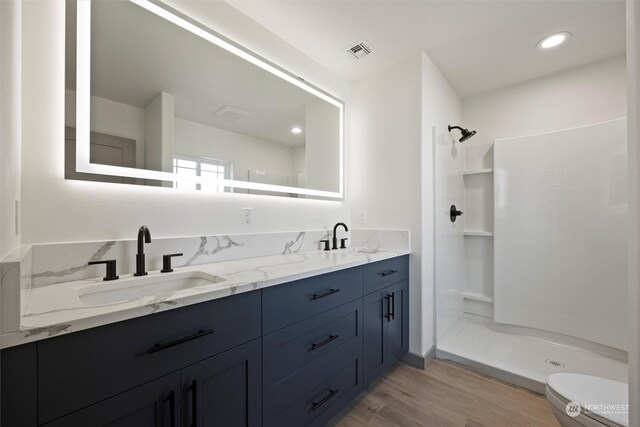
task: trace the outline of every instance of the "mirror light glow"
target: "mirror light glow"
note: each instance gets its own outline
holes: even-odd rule
[[[344,193],[344,107],[343,103],[244,50],[228,42],[190,21],[174,13],[157,2],[149,0],[129,0],[133,3],[228,51],[337,107],[339,111],[340,129],[340,169],[339,192],[326,191],[232,180],[207,178],[202,176],[182,177],[174,173],[90,163],[90,94],[91,23],[91,0],[78,0],[77,5],[77,30],[76,125],[77,129],[76,170],[79,172],[135,178],[176,182],[205,183],[213,185],[264,191],[289,193],[330,198],[342,198]]]

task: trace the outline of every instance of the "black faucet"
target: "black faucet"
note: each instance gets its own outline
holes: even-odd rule
[[[147,272],[145,270],[145,264],[144,243],[151,243],[151,235],[148,227],[143,225],[140,228],[138,232],[137,243],[136,268],[136,272],[133,276],[140,276],[147,275]]]
[[[337,240],[337,228],[340,226],[344,227],[344,230],[348,232],[348,228],[345,223],[339,222],[334,226],[333,231],[333,236],[332,243],[333,241],[332,249],[338,249]],[[344,238],[342,239],[341,240],[341,244],[340,249],[346,248],[345,243],[345,242],[348,238]]]

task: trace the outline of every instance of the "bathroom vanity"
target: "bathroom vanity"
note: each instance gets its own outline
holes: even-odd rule
[[[2,352],[2,423],[8,426],[76,426],[101,425],[136,426],[285,426],[322,425],[408,350],[408,259],[406,255],[367,260],[355,267],[334,269],[300,279],[104,325],[6,348]]]

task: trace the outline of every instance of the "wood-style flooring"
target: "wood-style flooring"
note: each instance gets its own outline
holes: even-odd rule
[[[329,425],[337,427],[390,426],[429,426],[484,427],[559,426],[552,413],[547,399],[543,396],[527,390],[483,375],[453,363],[435,360],[424,371],[404,365],[398,365],[385,377],[373,384],[357,398],[343,411],[331,420]]]

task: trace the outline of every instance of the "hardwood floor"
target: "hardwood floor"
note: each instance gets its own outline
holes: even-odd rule
[[[384,378],[379,380],[357,398],[350,406],[331,420],[329,425],[334,427],[395,426],[445,426],[484,427],[559,426],[552,413],[548,402],[544,396],[532,392],[485,376],[455,364],[443,361],[435,360],[423,371],[404,365],[398,365]]]

